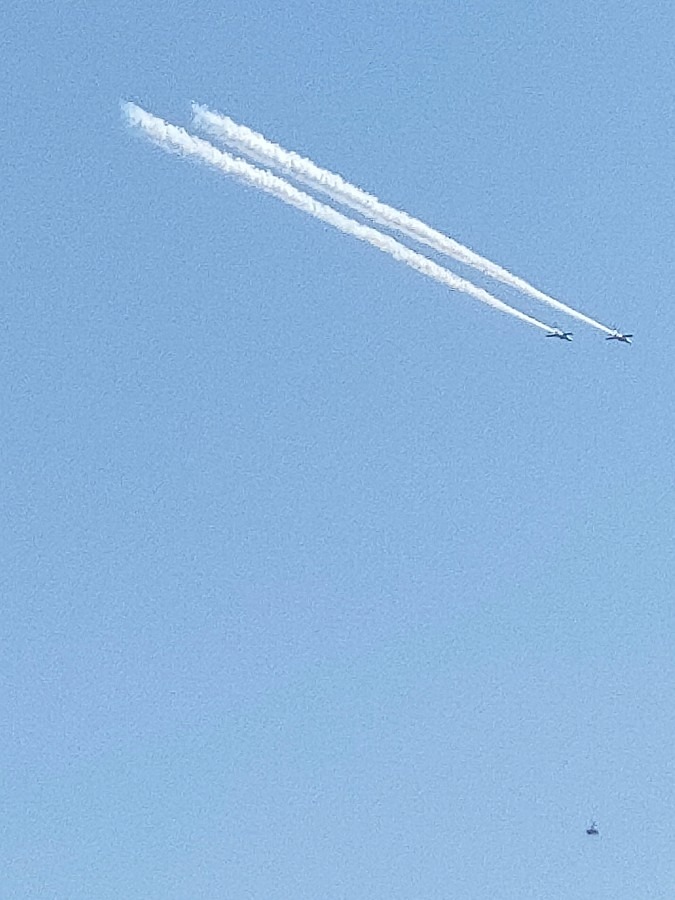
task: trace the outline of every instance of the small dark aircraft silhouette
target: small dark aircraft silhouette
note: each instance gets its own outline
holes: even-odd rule
[[[590,826],[586,830],[586,834],[592,836],[599,835],[599,831],[597,825],[595,821],[593,821]]]
[[[565,332],[560,329],[556,328],[545,336],[548,337],[558,338],[562,340],[568,341],[572,341],[572,332]]]
[[[633,334],[624,334],[615,329],[613,334],[606,338],[606,340],[614,340],[625,343],[630,344],[632,343]]]

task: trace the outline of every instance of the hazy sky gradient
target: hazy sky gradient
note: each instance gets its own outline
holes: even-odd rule
[[[9,0],[0,69],[5,157],[0,237],[2,290],[0,443],[4,515],[0,518],[2,839],[3,897],[66,900],[244,900],[473,900],[670,898],[675,877],[673,582],[675,578],[672,384],[675,191],[672,175],[675,9],[668,3],[420,3],[150,4],[27,4]],[[575,343],[559,342],[424,278],[372,249],[226,178],[158,151],[126,130],[118,106],[126,98],[177,124],[189,124],[192,100],[214,107],[416,216],[575,307],[637,335],[630,348],[561,317]],[[535,315],[543,309],[506,289],[499,295]],[[599,840],[583,833],[592,816],[601,824]]]

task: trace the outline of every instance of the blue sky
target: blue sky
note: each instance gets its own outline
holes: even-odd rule
[[[4,176],[2,205],[2,457],[0,721],[4,897],[187,900],[191,898],[430,898],[667,898],[675,880],[673,746],[675,736],[672,583],[675,578],[672,365],[675,200],[672,173],[675,10],[670,3],[507,2],[171,4],[8,3],[3,11]],[[399,206],[601,321],[636,333],[628,348],[502,289],[502,298],[576,332],[567,345],[446,289],[268,197],[162,153],[126,131],[118,107],[126,98],[177,124],[188,124],[192,100],[217,108]],[[591,816],[602,826],[598,841],[583,834]]]

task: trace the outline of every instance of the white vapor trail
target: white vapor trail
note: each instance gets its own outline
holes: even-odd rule
[[[122,108],[129,124],[139,128],[152,141],[163,149],[197,159],[217,170],[271,195],[317,219],[376,248],[417,271],[455,291],[460,291],[496,309],[542,330],[551,331],[549,326],[509,306],[487,292],[407,247],[391,237],[349,218],[298,189],[281,178],[221,151],[208,142],[145,111],[133,103],[123,103]]]
[[[267,140],[264,136],[238,124],[228,117],[214,112],[199,104],[193,104],[193,120],[196,127],[254,160],[279,171],[328,196],[334,201],[350,208],[379,225],[389,228],[456,260],[472,267],[485,275],[550,306],[555,309],[608,334],[613,334],[614,330],[546,294],[524,280],[415,218],[382,202],[376,197],[349,183],[339,175],[318,166],[310,160]]]

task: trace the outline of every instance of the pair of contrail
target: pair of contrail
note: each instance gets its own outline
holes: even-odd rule
[[[472,267],[493,278],[609,334],[612,330],[540,291],[523,280],[414,218],[381,202],[375,197],[348,183],[338,175],[318,167],[313,162],[268,141],[261,135],[199,105],[193,104],[194,124],[233,150],[295,179],[332,200],[350,208],[379,225],[389,228]],[[156,144],[166,150],[197,159],[224,174],[232,176],[249,185],[270,194],[313,217],[373,246],[421,273],[454,290],[459,291],[535,327],[551,332],[550,326],[508,305],[485,290],[458,276],[390,236],[350,218],[295,187],[284,179],[219,149],[208,142],[145,111],[133,103],[124,103],[123,110],[129,123],[138,128]]]
[[[225,116],[218,114],[199,104],[193,104],[193,120],[195,125],[233,149],[239,150],[252,159],[281,171],[329,197],[333,201],[346,206],[380,225],[391,229],[475,269],[483,274],[604,332],[611,334],[613,330],[537,289],[526,281],[404,212],[388,206],[375,197],[347,182],[340,176],[317,166],[312,161],[272,143],[259,134]]]

